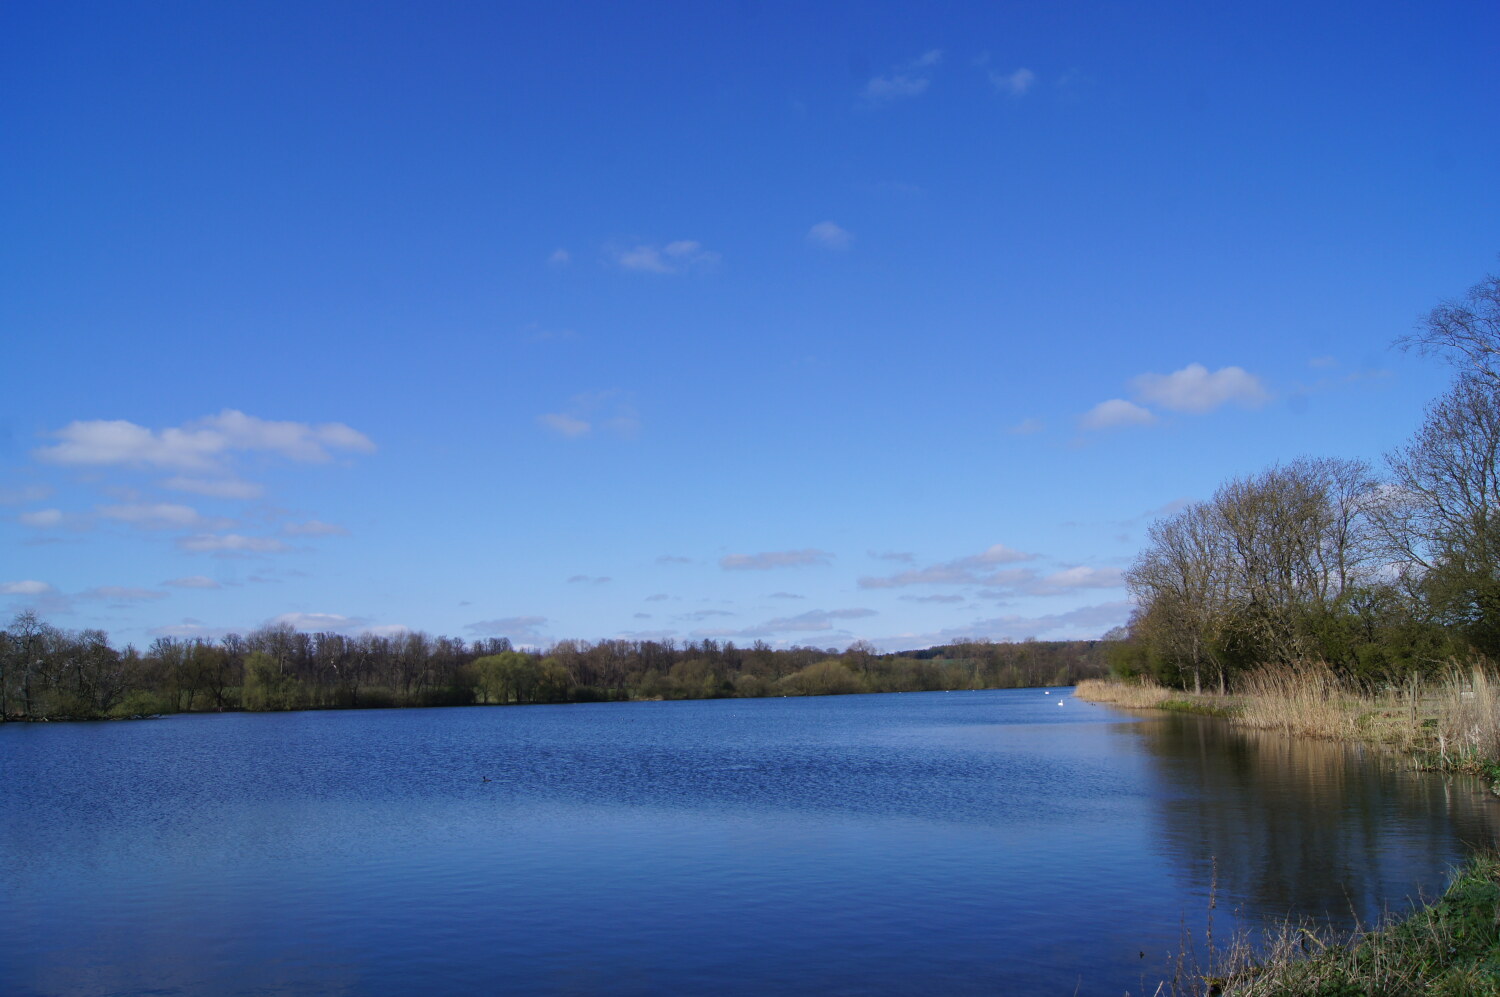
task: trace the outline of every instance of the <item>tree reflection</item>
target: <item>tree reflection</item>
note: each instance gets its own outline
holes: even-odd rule
[[[1235,908],[1252,918],[1327,916],[1347,925],[1352,917],[1367,923],[1419,893],[1433,894],[1442,887],[1445,872],[1471,848],[1496,841],[1495,803],[1474,780],[1412,771],[1409,761],[1366,746],[1314,740],[1239,728],[1215,719],[1175,715],[1119,727],[1121,735],[1138,737],[1152,761],[1157,831],[1152,837],[1192,890],[1205,894],[1216,886],[1221,906]]]

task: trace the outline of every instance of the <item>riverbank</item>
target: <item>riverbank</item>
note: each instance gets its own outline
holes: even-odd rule
[[[1285,925],[1256,950],[1243,941],[1215,955],[1216,970],[1198,976],[1189,988],[1172,987],[1175,993],[1232,997],[1410,997],[1417,995],[1447,995],[1451,997],[1500,997],[1500,856],[1482,853],[1457,870],[1441,897],[1373,930],[1339,940],[1306,925]]]
[[[1155,708],[1220,716],[1238,725],[1296,735],[1386,745],[1407,753],[1422,768],[1482,775],[1494,783],[1500,779],[1500,676],[1489,666],[1455,668],[1438,679],[1424,682],[1414,679],[1398,686],[1359,687],[1343,681],[1327,666],[1307,665],[1296,667],[1268,667],[1245,675],[1230,693],[1195,693],[1167,688],[1149,682],[1096,679],[1080,680],[1074,693],[1081,699],[1131,708]]]
[[[1211,970],[1184,974],[1170,985],[1172,994],[1260,997],[1447,994],[1500,996],[1500,856],[1480,853],[1458,870],[1442,897],[1377,930],[1338,940],[1305,924],[1285,924],[1257,947],[1244,940],[1210,954]],[[1303,736],[1386,745],[1409,755],[1419,768],[1482,775],[1500,794],[1500,679],[1489,667],[1455,668],[1439,680],[1378,689],[1353,688],[1321,665],[1295,668],[1266,668],[1245,676],[1232,693],[1192,693],[1134,681],[1084,680],[1074,692],[1081,699],[1129,708],[1161,709],[1218,716],[1236,725]]]

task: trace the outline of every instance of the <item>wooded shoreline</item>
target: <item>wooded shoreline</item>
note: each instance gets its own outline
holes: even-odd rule
[[[64,632],[23,611],[0,634],[0,718],[7,720],[90,720],[181,713],[531,704],[933,691],[1070,685],[1106,673],[1104,649],[1100,641],[965,642],[885,654],[860,641],[843,650],[796,646],[779,650],[759,641],[743,649],[728,641],[559,641],[546,648],[515,648],[504,638],[467,641],[410,631],[392,636],[301,632],[282,625],[212,640],[157,638],[145,652],[113,649],[103,631]]]

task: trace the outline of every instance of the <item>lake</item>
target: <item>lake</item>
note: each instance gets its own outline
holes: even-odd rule
[[[1075,700],[1059,689],[813,698],[171,717],[141,722],[0,725],[0,979],[7,994],[997,994],[1150,994],[1185,926],[1200,931],[1214,898],[1216,930],[1294,913],[1371,918],[1419,893],[1435,894],[1469,844],[1495,841],[1498,802],[1473,781],[1417,773],[1376,751],[1239,730],[1209,718],[1132,714]]]

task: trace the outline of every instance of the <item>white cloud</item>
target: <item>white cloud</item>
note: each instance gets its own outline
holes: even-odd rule
[[[0,595],[43,595],[50,594],[56,591],[50,583],[34,580],[19,580],[0,583]]]
[[[166,597],[168,593],[136,587],[114,586],[99,586],[78,594],[80,598],[104,600],[116,602],[136,602],[158,600]]]
[[[231,409],[179,426],[156,431],[124,420],[78,420],[49,435],[61,441],[32,452],[41,461],[69,466],[150,466],[195,471],[221,470],[225,458],[237,451],[271,453],[300,462],[322,462],[331,459],[331,451],[374,452],[375,446],[365,435],[342,423],[316,424],[263,420]]]
[[[927,603],[939,603],[952,604],[966,601],[964,596],[955,594],[930,594],[932,595],[920,596],[905,595],[897,597],[904,601]]]
[[[232,520],[203,518],[194,508],[185,505],[170,503],[136,503],[98,507],[100,517],[130,524],[145,529],[220,529],[232,525]]]
[[[265,537],[250,537],[231,533],[229,534],[199,534],[180,538],[175,542],[179,548],[185,551],[197,553],[273,553],[292,549],[281,540]]]
[[[548,264],[555,266],[566,266],[571,262],[572,258],[571,253],[565,248],[559,247],[552,252],[548,258]]]
[[[1038,555],[1020,551],[1003,544],[995,544],[978,554],[881,577],[866,576],[858,579],[859,587],[869,589],[892,588],[928,584],[963,584],[988,585],[1015,584],[1033,577],[1035,573],[1025,569],[1013,569],[1006,571],[993,571],[994,566],[1035,560]]]
[[[1079,426],[1086,430],[1096,430],[1135,425],[1150,425],[1156,422],[1156,416],[1147,409],[1143,407],[1122,399],[1112,399],[1100,403],[1079,418]]]
[[[692,558],[682,556],[665,554],[659,556],[655,559],[656,563],[664,565],[679,564],[690,564],[694,563]]]
[[[1139,400],[1173,411],[1203,414],[1231,402],[1247,408],[1259,406],[1269,400],[1270,395],[1259,378],[1236,366],[1230,366],[1211,372],[1202,364],[1193,363],[1168,375],[1146,373],[1135,378],[1131,383]]]
[[[1086,606],[1059,613],[1034,616],[1010,615],[977,620],[969,624],[926,633],[906,633],[876,640],[877,647],[894,649],[930,646],[961,640],[999,639],[1008,640],[1045,635],[1046,639],[1094,639],[1108,630],[1125,622],[1134,605],[1128,599]]]
[[[349,535],[349,530],[342,526],[315,520],[311,520],[301,523],[284,523],[280,531],[282,535],[292,537]]]
[[[340,632],[367,627],[368,622],[366,618],[324,613],[291,612],[279,615],[267,621],[270,626],[288,625],[299,631],[308,632]]]
[[[628,271],[648,273],[671,274],[711,268],[721,261],[721,253],[707,249],[695,240],[675,240],[663,246],[643,244],[627,249],[617,249],[612,251],[614,262],[621,268]]]
[[[612,581],[612,578],[608,576],[589,576],[580,574],[572,576],[567,579],[567,583],[572,584],[588,584],[599,585],[606,584]]]
[[[466,626],[467,631],[486,636],[504,636],[517,643],[538,644],[545,641],[541,631],[548,621],[546,616],[516,616],[475,622]]]
[[[756,626],[740,629],[719,629],[695,631],[693,636],[721,638],[754,638],[771,636],[775,634],[797,632],[825,632],[834,630],[836,621],[859,619],[879,615],[873,610],[862,608],[849,608],[829,611],[815,610],[789,617],[770,619]]]
[[[754,554],[731,554],[720,558],[719,563],[724,570],[766,570],[785,567],[829,564],[834,555],[822,550],[809,548],[798,550],[761,552]]]
[[[683,621],[700,622],[706,619],[734,616],[738,614],[730,611],[714,609],[702,609],[675,616],[676,620]]]
[[[222,587],[219,582],[206,576],[197,575],[173,579],[161,583],[167,586],[179,588],[204,589],[218,589]]]
[[[852,234],[832,221],[825,221],[813,225],[809,230],[806,237],[810,243],[827,249],[838,250],[846,250],[851,246],[853,239]]]
[[[1023,562],[1035,560],[1038,555],[1020,551],[1002,544],[996,543],[977,555],[962,559],[956,563],[971,565],[988,565]]]
[[[219,498],[248,500],[258,498],[264,493],[263,485],[231,477],[219,478],[196,478],[181,476],[175,476],[162,481],[162,487],[172,490]]]
[[[880,103],[898,99],[919,96],[927,90],[930,84],[930,71],[941,63],[943,54],[940,49],[931,49],[907,63],[896,66],[886,74],[873,77],[866,83],[861,93],[866,102]]]
[[[1022,97],[1032,88],[1036,80],[1035,72],[1023,67],[1008,73],[1003,73],[996,71],[990,71],[989,76],[990,81],[997,91],[1012,97]]]
[[[1085,566],[1076,566],[1052,573],[1025,586],[1023,590],[1028,594],[1039,595],[1053,595],[1086,589],[1123,587],[1124,580],[1120,569],[1111,567],[1096,568]]]
[[[64,514],[61,510],[53,508],[23,513],[18,516],[18,520],[24,525],[39,528],[48,528],[60,525],[64,522]]]

